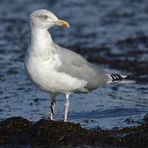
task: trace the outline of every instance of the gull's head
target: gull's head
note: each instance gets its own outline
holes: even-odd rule
[[[34,11],[30,14],[30,18],[29,16],[31,26],[43,29],[47,29],[52,28],[50,27],[57,25],[65,27],[63,28],[68,28],[69,26],[69,25],[66,21],[58,19],[53,13],[45,9],[42,9]]]

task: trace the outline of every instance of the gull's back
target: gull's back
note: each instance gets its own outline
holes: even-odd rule
[[[86,61],[86,59],[82,57],[82,56],[77,53],[67,49],[61,47],[57,45],[56,46],[58,52],[58,56],[60,57],[61,64],[62,63],[60,67],[59,66],[57,70],[60,72],[63,72],[67,74],[77,78],[80,79],[87,81],[87,86],[85,88],[89,90],[92,90],[98,87],[106,84],[110,81],[110,77],[109,77],[108,73],[103,70],[99,68],[99,69],[93,66],[93,65]]]

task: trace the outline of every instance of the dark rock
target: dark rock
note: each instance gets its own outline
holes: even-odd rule
[[[82,128],[79,124],[69,123],[70,122],[65,123],[61,121],[54,121],[43,119],[35,123],[34,124],[27,120],[23,118],[19,117],[13,117],[11,118],[10,118],[0,122],[0,146],[15,147],[26,145],[36,147],[62,147],[67,146],[69,147],[84,146],[88,145],[89,146],[122,147],[145,147],[148,143],[148,124],[146,123],[143,124],[139,126],[135,127],[121,129],[107,130],[90,130]]]
[[[13,143],[12,139],[15,137],[19,136],[20,133],[25,130],[29,128],[32,124],[32,123],[25,119],[21,117],[12,117],[0,122],[0,144],[7,143],[11,143],[11,142]]]

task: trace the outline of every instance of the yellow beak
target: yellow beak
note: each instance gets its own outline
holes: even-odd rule
[[[70,27],[69,23],[63,20],[58,20],[56,23],[56,24],[64,27],[65,28],[69,28]]]

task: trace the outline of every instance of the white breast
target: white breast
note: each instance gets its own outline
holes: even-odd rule
[[[26,67],[26,69],[31,79],[35,85],[44,91],[49,93],[52,92],[61,93],[72,92],[74,91],[83,89],[87,82],[83,80],[80,80],[71,76],[66,74],[67,73],[61,73],[55,70],[61,65],[61,64],[60,60],[57,55],[53,55],[49,58],[34,57],[26,57],[25,63]]]

